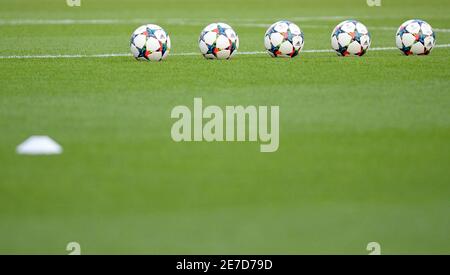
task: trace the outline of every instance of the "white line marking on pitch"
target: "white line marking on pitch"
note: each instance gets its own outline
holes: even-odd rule
[[[93,54],[89,55],[85,54],[63,55],[20,55],[0,56],[0,59],[46,59],[69,58],[98,58],[121,57],[131,57],[131,54],[127,53],[113,53],[111,54]],[[312,50],[304,50],[300,53],[318,53],[335,52],[330,49],[314,49]],[[370,48],[369,51],[378,51],[399,50],[395,47],[380,47],[376,48]],[[253,55],[266,54],[266,51],[254,51],[250,52],[238,52],[237,55]],[[200,53],[194,52],[188,53],[176,53],[170,54],[173,56],[193,56],[200,55]],[[437,48],[446,48],[450,47],[450,44],[441,44],[434,47]]]
[[[0,19],[0,25],[63,25],[86,24],[121,24],[140,23],[152,21],[155,22],[164,22],[170,24],[178,24],[182,25],[197,24],[208,24],[209,20],[205,19],[203,20],[199,19],[177,18],[167,18],[163,19],[159,18],[133,19],[28,19]],[[353,16],[307,16],[303,17],[295,17],[290,19],[303,22],[314,21],[341,20],[349,18],[353,18]],[[267,20],[257,19],[236,19],[230,18],[226,20],[211,20],[214,21],[225,21],[245,23],[260,23]],[[269,25],[272,23],[264,24],[265,25]]]
[[[170,18],[168,19],[8,19],[0,19],[0,25],[74,25],[81,24],[92,25],[127,24],[143,24],[150,21],[158,22],[170,25],[202,26],[207,25],[207,20],[191,19]],[[295,17],[290,19],[299,22],[328,21],[343,20],[349,18],[356,18],[352,16],[308,16],[304,17]],[[233,25],[243,27],[257,27],[266,28],[272,24],[270,23],[262,23],[262,20],[256,19],[230,19],[225,21],[233,22]],[[329,26],[323,25],[303,25],[302,28],[329,28]],[[376,27],[376,26],[369,29],[388,30],[395,30],[398,28],[390,27]],[[358,18],[373,19],[380,19],[391,18],[389,17],[377,17],[363,16]],[[448,33],[450,29],[440,28],[436,28],[434,31]],[[219,22],[223,20],[215,20]]]

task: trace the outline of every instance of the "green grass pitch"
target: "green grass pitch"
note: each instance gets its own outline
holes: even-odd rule
[[[64,1],[0,0],[0,253],[38,253],[67,254],[66,245],[72,241],[80,242],[82,253],[209,254],[297,254],[312,253],[367,254],[366,245],[372,241],[380,242],[382,254],[407,253],[450,253],[450,47],[450,1],[382,1],[382,7],[369,7],[365,0],[281,1],[232,0],[223,2],[206,1],[82,0],[81,7],[69,8]],[[174,143],[170,137],[171,109],[177,105],[192,105],[193,97],[202,97],[205,105],[280,105],[280,147],[276,153],[260,153],[257,143]],[[207,61],[200,55],[180,55],[198,52],[198,34],[209,22],[222,21],[229,23],[240,36],[240,52],[260,52],[264,50],[263,35],[269,24],[286,18],[298,24],[305,33],[305,51],[293,60],[274,59],[265,54],[241,54],[228,61]],[[14,56],[129,54],[129,38],[135,27],[145,23],[159,24],[170,34],[172,41],[171,56],[161,63],[136,62],[130,56],[65,58],[10,58]],[[362,58],[341,58],[330,52],[311,52],[330,48],[330,34],[334,26],[348,17],[362,21],[372,34],[372,49]],[[405,57],[397,50],[376,48],[395,47],[395,31],[400,24],[411,18],[422,18],[435,27],[438,45],[429,56]],[[63,155],[30,157],[15,154],[15,147],[33,133],[50,135],[64,147]]]

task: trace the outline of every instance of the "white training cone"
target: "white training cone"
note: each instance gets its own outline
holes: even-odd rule
[[[45,155],[62,154],[62,147],[51,138],[47,136],[32,136],[16,147],[16,151],[18,154],[33,155]]]

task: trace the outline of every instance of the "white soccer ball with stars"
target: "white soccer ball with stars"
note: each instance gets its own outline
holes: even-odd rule
[[[331,35],[331,46],[339,55],[344,56],[348,56],[352,55],[357,56],[361,56],[365,54],[369,48],[371,43],[371,37],[369,32],[366,26],[360,22],[355,20],[347,20],[338,24],[334,29]]]
[[[132,53],[136,60],[151,61],[160,61],[166,58],[170,52],[171,44],[170,38],[164,29],[157,25],[151,24],[147,24],[139,27],[134,31],[131,37],[130,46],[131,53]]]
[[[270,56],[275,57],[283,57],[292,58],[298,55],[302,49],[304,45],[304,37],[303,33],[299,27],[295,24],[291,22],[287,21],[279,21],[268,27],[270,28],[266,31],[264,41],[265,47]]]
[[[431,26],[427,22],[420,20],[414,19],[416,20],[409,20],[403,23],[399,28],[396,35],[396,44],[399,49],[406,55],[428,55],[431,51],[435,45],[435,34]]]
[[[234,30],[228,24],[222,23],[212,23],[203,29],[200,35],[199,40],[199,47],[202,54],[205,58],[210,59],[229,59],[235,55],[239,47],[239,40],[238,36]]]

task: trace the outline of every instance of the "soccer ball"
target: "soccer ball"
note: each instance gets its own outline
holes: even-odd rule
[[[428,55],[431,51],[435,44],[435,35],[433,31],[431,26],[426,22],[421,20],[408,20],[401,25],[398,30],[396,36],[396,44],[399,49],[406,55]]]
[[[210,59],[229,59],[235,55],[239,47],[239,40],[238,36],[232,28],[228,24],[222,23],[212,23],[203,29],[200,35],[199,40],[199,47],[201,52],[205,58]]]
[[[371,43],[371,37],[369,32],[365,25],[355,20],[346,20],[337,25],[334,29],[331,35],[331,42],[332,48],[339,54],[337,55],[346,56],[353,55],[360,56],[364,55],[369,48]]]
[[[285,57],[292,58],[298,55],[302,49],[304,45],[304,37],[303,33],[297,25],[291,22],[287,21],[279,21],[270,26],[266,32],[264,41],[265,47],[270,56],[275,57]]]
[[[166,58],[170,52],[171,44],[170,37],[160,26],[152,24],[148,24],[138,27],[133,33],[131,37],[130,45],[130,49],[132,53],[136,60],[155,61],[160,61]]]

